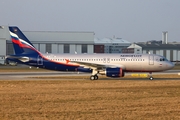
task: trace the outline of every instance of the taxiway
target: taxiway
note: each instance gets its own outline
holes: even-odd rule
[[[38,71],[34,71],[32,72],[4,72],[0,73],[0,80],[27,80],[25,79],[32,80],[37,79],[37,77],[46,77],[50,78],[52,77],[56,77],[61,76],[59,77],[66,76],[90,76],[90,73],[74,72],[64,72],[54,71],[42,72]],[[151,75],[163,74],[168,75],[166,74],[171,74],[178,75],[180,72],[179,70],[168,70],[170,71],[159,72],[155,72]],[[126,73],[126,75],[130,75],[134,73],[132,73]],[[149,74],[147,73],[138,73],[141,74]],[[175,78],[175,79],[180,80],[180,76],[179,78]],[[123,80],[125,78],[119,78]],[[148,78],[144,78],[145,80]],[[112,79],[114,78],[109,78]],[[136,74],[138,74],[137,72]]]

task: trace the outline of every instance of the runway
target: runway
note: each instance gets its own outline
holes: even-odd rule
[[[65,72],[53,71],[49,71],[45,72],[37,71],[38,72],[32,71],[34,72],[4,72],[0,73],[0,80],[22,80],[31,79],[35,79],[32,77],[51,77],[66,76],[71,76],[69,75],[74,76],[87,76],[85,75],[89,76],[91,74],[89,73],[70,72]]]
[[[37,77],[49,77],[47,78],[54,77],[71,76],[73,77],[74,76],[87,76],[87,77],[91,75],[90,73],[74,72],[67,72],[51,71],[42,72],[38,71],[35,71],[31,72],[4,72],[0,73],[0,80],[26,80],[26,79],[30,80],[37,79]],[[165,75],[170,74],[177,75],[180,74],[180,73],[180,70],[168,70],[170,71],[159,72],[155,72],[151,74],[154,75],[163,74]],[[125,73],[125,75],[129,75],[134,74],[132,73]],[[147,73],[134,73],[136,74],[149,74]],[[180,81],[180,75],[179,76],[179,78],[175,78]],[[121,78],[122,80],[126,78]],[[111,79],[115,79],[113,78],[108,78]],[[146,79],[148,78],[144,78],[142,79]],[[138,78],[133,78],[136,79]],[[101,76],[100,77],[101,79]]]

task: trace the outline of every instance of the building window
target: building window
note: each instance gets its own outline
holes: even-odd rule
[[[64,44],[64,53],[70,53],[70,45],[68,44]]]
[[[82,53],[87,53],[87,45],[82,45]]]
[[[46,44],[46,53],[52,53],[52,44]]]
[[[7,55],[10,55],[14,54],[13,44],[11,43],[7,43],[7,49],[6,47],[7,51]]]

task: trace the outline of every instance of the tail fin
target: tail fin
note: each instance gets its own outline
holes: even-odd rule
[[[21,31],[18,27],[9,27],[9,30],[13,45],[14,46],[15,54],[28,54],[37,53],[35,54],[39,53],[33,45],[26,37]]]

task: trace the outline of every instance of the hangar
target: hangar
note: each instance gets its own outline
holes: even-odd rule
[[[168,59],[172,61],[180,61],[180,44],[169,44],[153,43],[149,44],[145,43],[140,43],[132,44],[128,41],[121,38],[104,38],[102,39],[94,38],[95,33],[93,32],[81,31],[80,32],[76,31],[23,31],[23,32],[32,43],[40,52],[45,53],[58,53],[69,54],[94,53],[135,53],[139,54],[144,53],[149,53],[158,54],[164,56]],[[14,54],[13,46],[10,39],[10,35],[9,33],[8,26],[0,26],[0,49],[1,47],[0,54],[0,63],[4,63],[4,57],[7,55]]]
[[[131,43],[121,38],[106,38],[100,39],[94,38],[95,33],[91,31],[41,31],[25,31],[21,30],[25,35],[40,52],[44,53],[48,53],[73,54],[78,53],[76,54],[87,53],[89,54],[94,53],[121,53],[121,49],[124,48],[128,47]],[[1,63],[4,62],[4,56],[14,54],[13,46],[10,37],[8,26],[0,26],[0,49],[1,47],[0,56],[1,60],[0,58]]]
[[[76,53],[74,52],[81,53],[93,53],[93,47],[94,33],[92,32],[70,32],[48,31],[23,31],[23,32],[25,35],[32,43],[36,48],[37,49],[43,53]],[[12,44],[10,40],[8,41],[7,42],[8,46],[9,46],[7,50],[7,54],[13,54],[11,50],[12,50]]]

